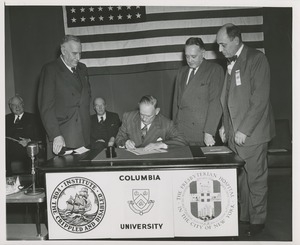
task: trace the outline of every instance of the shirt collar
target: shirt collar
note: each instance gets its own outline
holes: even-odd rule
[[[73,72],[71,67],[67,65],[62,56],[61,54],[60,57],[63,62],[68,69],[72,72]]]
[[[15,114],[14,122],[19,116],[20,121],[24,114],[24,111],[22,114],[18,115]]]
[[[103,117],[103,121],[107,120],[106,119],[106,111],[104,114],[100,116],[101,115],[97,115],[98,121],[102,118],[100,117]]]
[[[237,51],[235,55],[237,55],[238,58],[241,53],[244,46],[244,44],[242,44],[238,51]]]
[[[145,124],[141,122],[141,129],[145,126],[147,126],[147,130],[149,130],[149,129],[151,125],[152,124],[145,125]]]

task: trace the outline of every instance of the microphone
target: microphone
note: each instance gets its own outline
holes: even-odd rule
[[[113,147],[115,142],[115,137],[111,137],[108,143],[108,147]]]
[[[37,143],[31,142],[27,145],[27,152],[28,156],[32,158],[38,154],[39,152],[39,148]]]

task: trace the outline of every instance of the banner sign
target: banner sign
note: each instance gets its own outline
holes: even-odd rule
[[[236,172],[235,168],[226,170],[143,171],[95,172],[55,173],[46,173],[46,180],[48,223],[49,239],[97,239],[120,238],[147,238],[185,236],[237,236],[238,224],[237,215]]]
[[[236,171],[233,169],[213,169],[215,170],[183,171],[177,171],[173,173],[173,178],[177,181],[173,181],[174,197],[174,228],[176,236],[204,237],[219,236],[238,236],[238,219]]]

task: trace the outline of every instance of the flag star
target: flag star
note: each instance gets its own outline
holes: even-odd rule
[[[100,21],[103,21],[104,19],[103,15],[102,17],[101,15],[99,18]]]
[[[114,16],[110,15],[109,18],[109,20],[113,20],[114,18]]]
[[[94,12],[94,8],[92,7],[89,8],[90,12]]]
[[[121,8],[123,7],[119,6],[117,8],[119,11],[123,9]]]
[[[108,9],[109,11],[113,11],[113,7],[111,6],[109,6]]]
[[[123,16],[119,14],[118,16],[118,20],[122,20],[122,18]]]
[[[71,8],[71,13],[76,13],[76,12],[75,8]]]
[[[86,18],[85,17],[81,17],[81,22],[85,22]]]
[[[127,9],[130,10],[131,8],[131,6],[127,6]]]
[[[72,17],[74,18],[71,19],[73,24],[74,23],[76,22],[76,18]]]
[[[91,16],[90,19],[91,21],[95,21],[95,17],[93,16]]]
[[[82,7],[80,10],[81,12],[85,12],[85,8]]]
[[[127,16],[127,19],[131,19],[132,17],[131,13],[130,15],[129,13]]]
[[[141,18],[141,14],[139,13],[137,13],[136,16],[137,18]]]
[[[136,9],[140,9],[140,6],[136,6]]]
[[[102,6],[98,7],[98,11],[102,11],[104,9],[101,7]]]

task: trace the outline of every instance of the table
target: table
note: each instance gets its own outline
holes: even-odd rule
[[[36,223],[35,225],[29,224],[7,224],[7,239],[10,240],[21,240],[25,239],[26,234],[31,234],[26,238],[29,239],[37,239],[44,240],[47,234],[47,230],[44,224],[42,225],[41,226],[40,219],[40,204],[45,202],[46,198],[45,196],[45,192],[35,195],[25,195],[24,190],[13,194],[7,195],[6,196],[6,203],[9,204],[15,203],[28,204],[36,204],[37,209],[36,210]],[[36,228],[37,233],[34,234],[33,232]]]
[[[159,154],[150,156],[131,156],[123,149],[117,149],[117,158],[106,158],[103,149],[90,151],[81,155],[72,155],[56,157],[38,167],[38,171],[46,175],[46,182],[49,234],[49,239],[65,239],[158,238],[216,236],[238,235],[237,200],[237,169],[244,165],[243,160],[233,153],[227,154],[213,154],[204,156],[200,147],[168,148],[170,156],[160,158]],[[205,199],[201,195],[206,195]],[[91,207],[96,207],[94,211]]]

